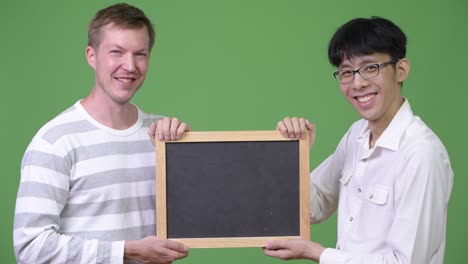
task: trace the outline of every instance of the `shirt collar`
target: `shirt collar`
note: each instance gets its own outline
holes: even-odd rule
[[[404,102],[387,127],[377,141],[375,146],[386,148],[394,151],[398,150],[404,132],[414,116],[410,105],[408,100],[404,97]],[[368,146],[369,142],[370,130],[367,123],[363,130],[358,138],[358,141]]]

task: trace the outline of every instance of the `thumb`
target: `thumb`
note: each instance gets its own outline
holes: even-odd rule
[[[150,139],[153,145],[155,145],[155,136],[156,128],[157,126],[155,122],[152,122],[151,126],[149,127],[148,132],[147,132]]]
[[[315,124],[311,123],[310,121],[306,120],[306,126],[309,132],[309,137],[310,135],[309,141],[310,147],[311,149],[313,144],[314,144],[316,136],[316,128]]]

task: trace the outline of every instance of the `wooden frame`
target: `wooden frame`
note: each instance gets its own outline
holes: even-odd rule
[[[186,142],[228,142],[251,141],[294,141],[294,140],[286,139],[277,131],[225,131],[221,132],[185,132],[179,141],[162,141],[156,140],[156,218],[157,236],[161,238],[167,238],[167,231],[166,168],[166,144],[174,144]],[[299,142],[299,179],[299,225],[300,229],[298,235],[286,236],[248,237],[215,237],[205,238],[201,237],[173,238],[168,239],[178,241],[192,248],[210,248],[233,247],[263,247],[267,241],[286,240],[297,238],[309,239],[310,235],[309,176],[309,139],[307,136],[304,140],[295,140]]]

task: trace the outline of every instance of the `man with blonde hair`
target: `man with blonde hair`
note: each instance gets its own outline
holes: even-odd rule
[[[77,102],[41,128],[25,151],[21,166],[21,177],[17,197],[14,225],[14,249],[18,263],[121,263],[125,261],[149,263],[168,263],[187,256],[188,248],[180,243],[155,237],[155,167],[154,148],[147,134],[153,139],[155,134],[162,140],[176,140],[191,127],[175,118],[167,118],[146,113],[130,102],[145,80],[155,33],[150,21],[140,9],[126,4],[118,4],[99,10],[89,25],[86,53],[87,62],[95,71],[95,84],[89,95],[84,99]]]

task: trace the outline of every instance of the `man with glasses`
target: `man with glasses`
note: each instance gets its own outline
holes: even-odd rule
[[[434,132],[418,117],[413,114],[408,100],[401,95],[401,87],[410,70],[410,62],[405,58],[406,48],[406,35],[392,22],[383,18],[373,17],[369,19],[360,18],[351,20],[339,28],[330,41],[328,53],[330,62],[339,69],[334,74],[344,96],[363,118],[352,125],[338,145],[335,152],[319,165],[311,174],[311,222],[316,223],[326,220],[334,211],[338,209],[338,229],[336,249],[326,248],[316,242],[301,240],[278,241],[266,244],[264,250],[265,254],[282,259],[309,259],[323,263],[422,263],[443,263],[445,247],[447,210],[453,182],[453,174],[446,149]],[[315,125],[303,118],[286,118],[278,122],[277,129],[287,138],[302,138],[305,133],[310,133],[313,142],[315,138]]]

